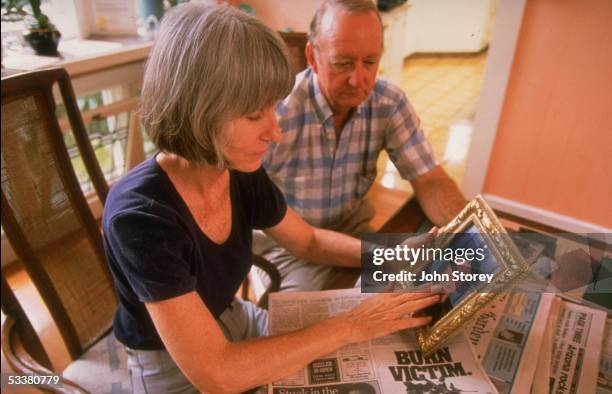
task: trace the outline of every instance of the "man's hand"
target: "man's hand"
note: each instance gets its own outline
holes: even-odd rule
[[[438,227],[434,227],[427,233],[420,234],[410,237],[406,238],[400,245],[403,249],[404,245],[411,249],[417,249],[423,246],[427,247],[427,246],[432,244],[434,238],[438,231]],[[418,263],[419,261],[415,262],[399,261],[389,261],[383,265],[385,273],[398,273],[404,270],[411,271],[411,267],[413,267],[414,263]]]

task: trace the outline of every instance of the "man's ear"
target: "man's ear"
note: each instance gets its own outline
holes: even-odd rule
[[[315,73],[318,73],[318,68],[315,60],[315,56],[314,52],[315,50],[311,42],[309,41],[308,41],[305,48],[305,54],[307,62]]]

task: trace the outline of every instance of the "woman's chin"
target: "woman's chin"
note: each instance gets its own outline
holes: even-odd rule
[[[238,163],[234,165],[230,167],[235,170],[240,172],[249,173],[257,171],[262,165],[262,160],[256,160],[258,161],[246,162]]]

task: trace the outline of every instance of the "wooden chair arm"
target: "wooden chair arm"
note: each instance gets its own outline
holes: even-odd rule
[[[281,278],[280,274],[278,270],[274,265],[264,258],[256,254],[252,255],[253,264],[261,269],[266,272],[270,279],[270,282],[265,291],[260,298],[257,304],[260,308],[267,309],[268,305],[268,299],[269,293],[279,291],[280,288]]]
[[[21,340],[17,327],[15,319],[8,314],[1,327],[2,337],[1,346],[6,360],[9,366],[16,374],[23,375],[44,377],[45,376],[54,376],[59,374],[46,368],[37,362],[26,352]],[[60,375],[59,381],[56,385],[46,381],[46,379],[40,379],[40,383],[31,385],[46,392],[62,394],[87,394],[87,391],[75,383],[69,380],[64,378]]]

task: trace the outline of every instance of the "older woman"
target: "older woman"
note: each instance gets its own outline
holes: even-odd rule
[[[251,230],[262,229],[293,253],[312,260],[344,266],[359,266],[360,241],[342,235],[310,227],[285,205],[283,197],[260,166],[269,143],[279,141],[280,135],[274,112],[275,103],[290,92],[294,79],[285,46],[276,34],[255,19],[233,8],[198,4],[180,5],[165,16],[147,65],[142,93],[142,120],[160,152],[124,176],[111,190],[104,212],[103,223],[106,251],[120,301],[113,324],[116,336],[127,348],[134,392],[186,392],[190,391],[235,392],[262,385],[298,370],[312,360],[349,343],[358,342],[427,323],[429,318],[411,318],[406,315],[438,301],[438,297],[424,294],[387,294],[373,297],[350,312],[290,334],[254,339],[267,334],[267,312],[233,297],[251,266]]]

